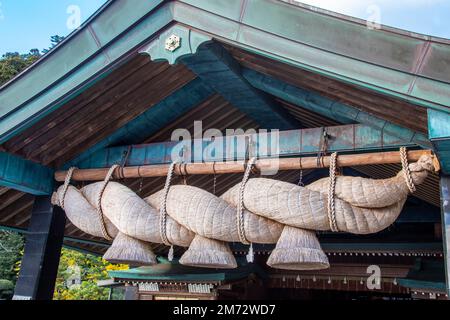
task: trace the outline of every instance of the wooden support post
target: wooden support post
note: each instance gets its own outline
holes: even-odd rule
[[[442,237],[444,254],[445,264],[445,270],[447,294],[450,299],[450,176],[441,176],[440,182],[441,196],[442,227],[442,231],[443,235]]]
[[[52,205],[50,196],[38,196],[35,200],[30,223],[26,239],[25,249],[18,280],[16,285],[14,297],[15,300],[51,300],[53,296],[61,250],[63,242],[66,219],[63,210]]]
[[[448,176],[450,173],[450,114],[446,112],[442,112],[430,109],[428,109],[428,123],[429,137],[433,145],[433,149],[437,155],[441,164],[442,168],[442,172]]]

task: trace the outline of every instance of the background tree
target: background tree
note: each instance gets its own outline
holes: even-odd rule
[[[0,85],[5,83],[14,77],[32,64],[40,58],[44,54],[48,52],[52,49],[59,43],[64,40],[63,36],[55,35],[51,37],[51,46],[47,49],[43,49],[42,53],[37,49],[31,49],[29,53],[24,54],[20,54],[17,52],[10,52],[6,53],[1,57],[0,62]]]
[[[54,35],[55,36],[51,36],[51,45],[48,49],[44,49],[43,48],[42,53],[45,54],[55,47],[58,44],[64,40],[65,38],[64,36]]]
[[[39,59],[41,55],[37,49],[32,49],[29,53],[25,54],[20,54],[16,52],[10,53],[5,53],[0,60],[0,85],[5,83],[14,77],[33,63]]]
[[[22,236],[18,234],[12,232],[6,231],[0,231],[0,279],[8,280],[15,283],[17,277],[17,273],[14,267],[17,262],[21,259],[23,248],[24,241]]]
[[[5,299],[9,299],[12,297],[14,289],[14,285],[12,281],[1,279],[0,280],[0,300]]]
[[[121,270],[128,269],[128,265],[114,265],[99,257],[89,254],[81,253],[73,250],[63,249],[58,269],[58,273],[54,297],[55,300],[107,300],[109,296],[109,288],[102,288],[97,286],[97,281],[108,279],[108,271],[115,270]],[[69,282],[74,276],[79,276],[81,281],[80,285],[73,284]],[[80,275],[74,275],[73,270],[78,270]]]

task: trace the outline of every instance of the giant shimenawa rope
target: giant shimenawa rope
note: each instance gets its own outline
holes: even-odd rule
[[[188,185],[170,185],[170,178],[166,188],[146,198],[142,199],[128,188],[116,182],[101,182],[88,185],[79,190],[72,186],[61,186],[53,198],[53,203],[64,206],[67,215],[74,225],[86,232],[95,236],[115,238],[119,232],[125,235],[113,241],[113,248],[117,240],[123,246],[125,236],[148,243],[158,243],[188,247],[197,233],[196,249],[210,246],[215,255],[235,266],[226,255],[231,253],[221,243],[207,243],[208,239],[226,242],[273,243],[281,241],[273,251],[282,250],[270,259],[270,264],[278,268],[303,269],[325,268],[329,263],[321,251],[320,246],[314,233],[305,233],[300,230],[329,230],[362,234],[374,233],[384,229],[396,220],[408,195],[433,169],[431,156],[425,154],[415,163],[407,164],[406,151],[402,160],[403,169],[393,178],[376,180],[357,177],[335,176],[336,155],[330,169],[331,176],[317,181],[304,187],[289,183],[265,178],[247,178],[218,197],[204,190]],[[100,207],[104,220],[100,223],[95,205],[100,193],[101,199]],[[148,258],[153,255],[143,252]],[[221,265],[212,261],[211,265]],[[291,237],[305,238],[295,240]],[[278,259],[289,259],[286,262]],[[147,249],[140,245],[141,250]],[[284,236],[280,238],[284,229]],[[205,266],[204,259],[201,265]],[[125,259],[115,258],[120,261]]]

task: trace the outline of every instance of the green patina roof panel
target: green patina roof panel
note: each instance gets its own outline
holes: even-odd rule
[[[335,19],[323,14],[305,10],[293,10],[284,3],[280,2],[272,2],[270,10],[261,5],[261,0],[249,0],[243,20],[244,24],[269,32],[277,31],[277,35],[308,45],[347,56],[357,58],[364,57],[365,61],[383,65],[388,64],[389,67],[408,72],[413,69],[417,47],[422,44],[423,40],[382,31],[371,30],[356,23],[342,19]]]
[[[194,28],[205,34],[205,39],[212,37],[283,62],[343,81],[427,107],[448,112],[450,103],[450,84],[442,81],[450,82],[450,45],[449,41],[386,28],[379,30],[370,30],[360,21],[333,14],[318,13],[301,6],[297,6],[274,0],[219,0],[213,1],[187,0],[173,1],[158,7],[162,1],[132,1],[116,0],[103,7],[101,11],[82,28],[34,66],[0,91],[0,118],[20,106],[14,113],[3,119],[0,124],[0,143],[6,140],[59,106],[56,102],[66,98],[77,88],[112,68],[135,47],[155,36],[165,27],[174,22],[178,22],[190,29]]]
[[[259,266],[254,264],[247,264],[240,260],[240,266],[236,269],[216,269],[192,267],[181,265],[177,261],[169,262],[163,259],[159,259],[159,264],[151,266],[142,267],[119,271],[110,271],[109,274],[112,278],[135,280],[145,280],[162,281],[166,280],[175,281],[211,281],[218,282],[222,281],[243,279],[252,273],[256,273],[263,277],[264,274]]]
[[[19,78],[19,81],[14,81],[9,85],[0,91],[0,117],[4,116],[26,101],[31,96],[36,95],[83,62],[89,56],[95,53],[99,48],[95,40],[87,29],[82,30],[67,43],[63,50],[57,50],[52,54],[51,59],[44,59],[28,72],[26,77]]]
[[[141,1],[113,1],[108,10],[112,13],[107,15],[101,15],[90,24],[97,38],[102,46],[106,45],[118,35],[122,33],[137,21],[143,17],[149,12],[163,2],[163,0]]]

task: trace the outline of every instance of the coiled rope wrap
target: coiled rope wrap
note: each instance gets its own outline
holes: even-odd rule
[[[163,243],[167,246],[172,246],[173,244],[168,240],[167,235],[166,222],[167,224],[167,213],[166,208],[167,202],[167,198],[169,191],[172,178],[175,166],[177,163],[174,162],[170,164],[167,177],[166,180],[161,201],[160,212],[160,236]]]
[[[328,217],[330,227],[332,232],[339,232],[336,219],[335,206],[335,193],[336,179],[337,157],[337,153],[333,153],[330,157],[329,176],[330,174],[328,193],[327,205]]]
[[[400,151],[400,157],[402,166],[403,174],[404,172],[405,181],[410,192],[413,193],[416,191],[416,187],[412,178],[410,170],[407,155],[407,151],[405,147],[401,147],[399,151]]]
[[[239,192],[239,198],[237,210],[237,228],[240,242],[244,244],[251,244],[246,237],[245,233],[244,222],[244,196],[245,186],[248,180],[253,167],[255,165],[256,159],[255,157],[252,157],[247,164],[243,178],[243,179],[240,185]]]
[[[63,185],[63,189],[61,194],[60,205],[63,210],[65,210],[65,199],[68,188],[73,175],[73,173],[76,168],[77,167],[71,167],[68,171]]]
[[[97,207],[96,207],[100,223],[101,230],[103,237],[109,241],[112,241],[113,239],[109,234],[107,231],[101,206],[101,202],[103,195],[104,192],[115,170],[121,166],[117,165],[114,165],[109,169],[107,174],[104,180],[97,198]]]

